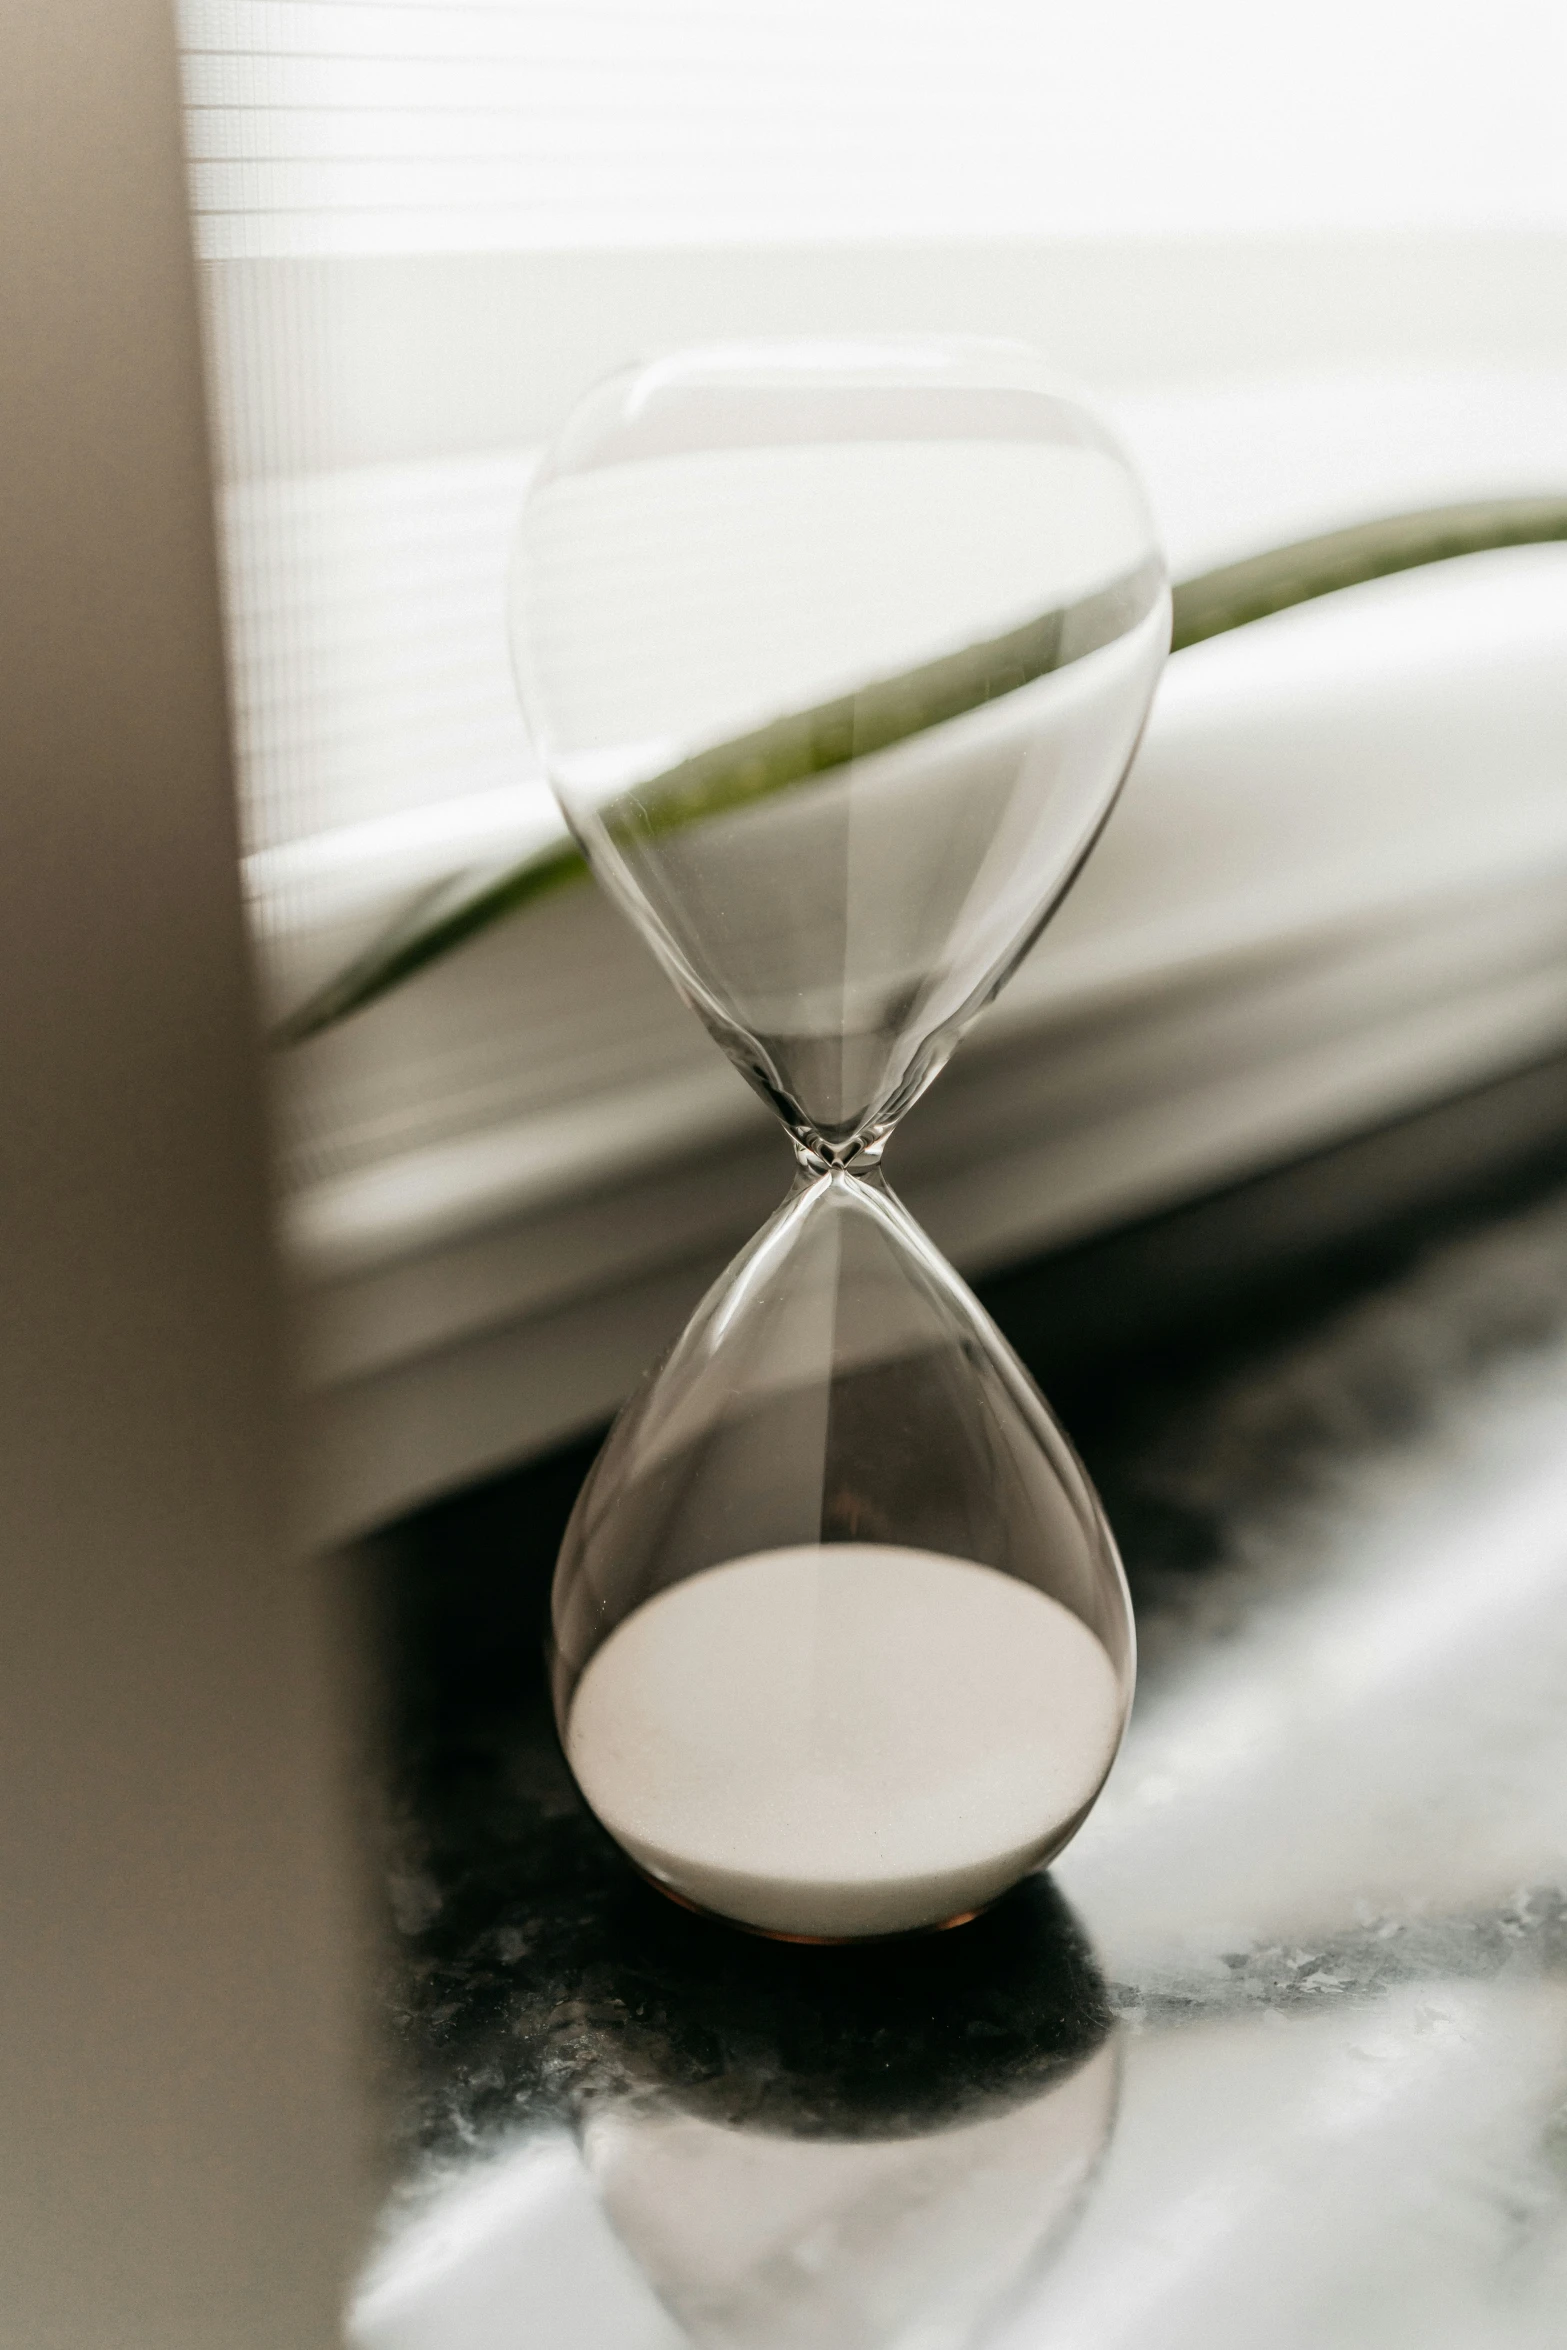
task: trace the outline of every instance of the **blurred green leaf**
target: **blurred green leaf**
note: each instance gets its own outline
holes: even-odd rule
[[[985,704],[1112,640],[1150,606],[1158,580],[1145,568],[1067,612],[1051,612],[1003,635],[699,753],[611,804],[603,813],[607,831],[629,842],[659,836],[803,782]],[[1487,550],[1567,539],[1567,495],[1477,501],[1395,516],[1346,528],[1236,562],[1176,585],[1173,594],[1172,652],[1316,597],[1414,567]],[[374,1002],[493,926],[588,875],[586,861],[573,843],[562,840],[506,868],[463,868],[424,891],[361,953],[282,1022],[273,1034],[279,1045],[300,1043]]]

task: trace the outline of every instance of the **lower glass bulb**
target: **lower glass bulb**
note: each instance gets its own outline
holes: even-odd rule
[[[1086,1476],[1012,1350],[877,1176],[833,1170],[805,1180],[706,1298],[665,1363],[624,1410],[583,1490],[561,1553],[553,1601],[556,1709],[568,1761],[591,1808],[644,1874],[676,1898],[767,1934],[846,1941],[942,1926],[971,1916],[1064,1846],[1092,1805],[1117,1751],[1131,1696],[1134,1641],[1124,1579],[1105,1520]]]

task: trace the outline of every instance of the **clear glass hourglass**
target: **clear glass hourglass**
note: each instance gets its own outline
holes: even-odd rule
[[[1105,426],[1026,349],[982,342],[736,345],[692,352],[610,380],[582,403],[545,460],[527,500],[514,571],[511,626],[523,700],[555,790],[594,871],[651,945],[679,991],[782,1120],[797,1159],[793,1187],[616,1420],[562,1543],[553,1596],[554,1692],[563,1747],[587,1802],[645,1876],[682,1902],[777,1937],[842,1941],[959,1923],[1062,1848],[1108,1775],[1131,1701],[1134,1641],[1124,1578],[1097,1495],[1027,1374],[977,1302],[896,1200],[880,1169],[888,1136],[1031,945],[1092,847],[1130,762],[1169,640],[1166,577],[1137,477]]]

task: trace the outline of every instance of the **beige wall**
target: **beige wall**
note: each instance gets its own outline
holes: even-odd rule
[[[285,1554],[278,1334],[250,991],[240,915],[200,380],[167,0],[11,0],[0,20],[0,1507],[0,2336],[17,2350],[307,2350],[330,2341],[355,2210],[349,1943],[330,1765],[334,1695],[323,1590]]]

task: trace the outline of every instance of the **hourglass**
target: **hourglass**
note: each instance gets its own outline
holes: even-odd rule
[[[534,480],[512,580],[512,635],[524,704],[554,788],[591,866],[724,1049],[776,1111],[795,1149],[794,1186],[617,1419],[565,1533],[552,1598],[554,1703],[566,1756],[589,1806],[643,1874],[677,1900],[771,1936],[839,1942],[962,1923],[1064,1846],[1111,1769],[1131,1700],[1134,1643],[1125,1581],[1103,1512],[1084,1471],[1013,1351],[889,1189],[880,1167],[888,1136],[1031,946],[1088,854],[1129,765],[1169,640],[1167,580],[1138,480],[1107,428],[1027,350],[999,343],[906,341],[717,347],[670,358],[605,383],[577,409]]]

